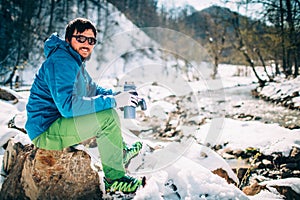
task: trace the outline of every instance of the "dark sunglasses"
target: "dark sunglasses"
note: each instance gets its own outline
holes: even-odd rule
[[[72,38],[73,36],[76,40],[77,41],[80,43],[84,43],[87,39],[89,45],[95,45],[97,41],[94,37],[88,37],[81,35],[72,35]]]

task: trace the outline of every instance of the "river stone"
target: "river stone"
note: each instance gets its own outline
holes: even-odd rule
[[[26,144],[22,150],[18,155],[15,163],[3,184],[0,199],[101,199],[102,195],[100,188],[100,180],[97,172],[91,168],[91,158],[86,152],[78,150],[70,151],[65,150],[61,151],[52,151],[34,148],[33,147],[29,148]]]
[[[297,162],[300,161],[300,148],[293,146],[292,150],[291,151],[289,156],[295,161]]]
[[[18,99],[12,94],[8,91],[3,88],[0,88],[0,99],[7,101],[14,101],[18,102]]]
[[[219,168],[217,169],[212,171],[213,173],[223,178],[227,181],[228,184],[233,184],[237,186],[238,183],[237,183],[231,178],[229,176],[227,172],[228,171],[223,170],[225,169]]]
[[[253,196],[257,194],[262,190],[266,189],[266,186],[264,185],[259,185],[259,183],[258,182],[254,182],[252,185],[244,187],[242,191],[247,195],[249,196]]]

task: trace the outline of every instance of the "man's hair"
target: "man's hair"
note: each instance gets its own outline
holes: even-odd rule
[[[96,38],[97,34],[97,31],[95,26],[90,20],[83,18],[77,18],[71,21],[70,21],[66,27],[65,36],[65,40],[71,41],[72,35],[73,35],[75,30],[79,32],[79,33],[83,33],[84,31],[88,29],[92,29],[93,32]]]

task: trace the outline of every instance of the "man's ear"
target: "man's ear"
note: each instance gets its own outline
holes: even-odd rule
[[[70,44],[70,42],[68,38],[66,38],[65,41]]]

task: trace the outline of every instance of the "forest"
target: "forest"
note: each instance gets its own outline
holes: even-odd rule
[[[182,8],[167,9],[163,6],[158,7],[158,0],[126,0],[122,1],[112,0],[29,0],[6,0],[1,0],[0,9],[1,20],[0,25],[0,81],[4,85],[17,69],[21,69],[36,62],[43,57],[43,41],[53,32],[63,30],[68,21],[75,17],[90,17],[90,8],[98,10],[98,14],[91,19],[98,25],[107,23],[111,13],[107,10],[107,4],[111,3],[139,28],[148,27],[161,27],[171,29],[187,35],[197,41],[209,51],[214,67],[212,77],[216,76],[219,63],[240,64],[250,66],[255,71],[256,66],[274,66],[275,71],[268,75],[268,81],[272,81],[275,75],[283,74],[287,77],[295,77],[299,76],[300,44],[300,0],[259,0],[237,1],[238,6],[245,6],[253,4],[261,4],[264,9],[259,14],[259,18],[244,16],[227,8],[214,6],[198,11],[188,5]],[[105,30],[98,30],[100,37],[105,37]],[[257,75],[260,84],[264,85],[266,81]],[[155,40],[156,35],[149,35]]]

